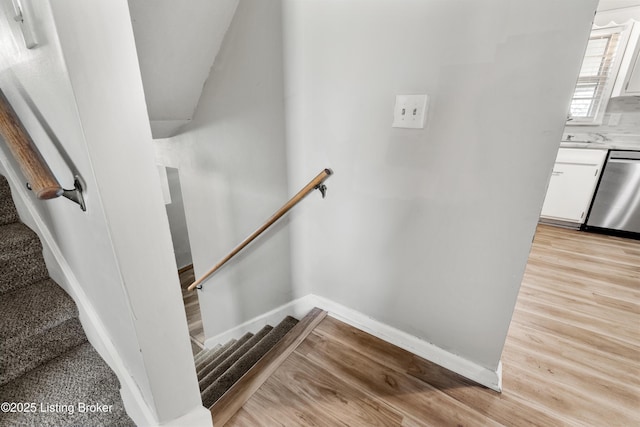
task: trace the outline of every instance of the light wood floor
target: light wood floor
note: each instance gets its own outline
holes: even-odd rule
[[[200,309],[197,291],[187,291],[187,287],[195,281],[193,266],[192,265],[179,270],[179,276],[188,325],[190,335],[192,343],[192,350],[195,356],[204,346],[204,334]]]
[[[529,426],[640,426],[640,242],[544,226],[539,226],[503,354],[503,392],[499,394],[470,382],[429,362],[331,318],[326,318],[227,424],[234,426],[312,425],[317,426],[345,425],[350,426],[448,426]]]

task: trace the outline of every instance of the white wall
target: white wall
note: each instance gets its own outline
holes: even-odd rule
[[[203,91],[192,123],[177,137],[156,141],[158,163],[179,167],[195,272],[199,277],[268,218],[287,200],[287,156],[284,138],[284,119],[281,8],[278,1],[241,0]],[[293,291],[290,276],[289,234],[285,221],[263,236],[207,282],[199,295],[205,335],[212,337],[291,300]]]
[[[192,264],[192,260],[188,229],[187,226],[179,172],[178,168],[166,167],[166,173],[171,202],[165,205],[170,228],[176,262],[178,269],[188,266]]]
[[[307,201],[292,215],[292,270],[297,296],[314,292],[492,370],[497,368],[560,138],[597,2],[580,0],[562,1],[493,0],[475,1],[403,0],[283,0],[287,140],[290,192],[312,172],[328,166],[336,172],[328,183],[328,199]],[[426,93],[431,97],[425,130],[391,129],[395,94]]]
[[[72,171],[81,175],[86,182],[87,213],[83,213],[76,205],[64,199],[42,202],[31,199],[34,214],[43,224],[106,329],[106,339],[113,342],[128,376],[132,377],[155,418],[161,422],[182,416],[194,408],[201,407],[190,350],[187,328],[153,153],[127,2],[122,0],[78,3],[73,1],[39,2],[21,2],[31,7],[39,45],[36,49],[26,51],[13,18],[10,2],[3,2],[0,8],[0,85],[65,188],[72,187]],[[1,160],[6,167],[13,168],[4,149]],[[13,182],[14,188],[24,192],[22,183]]]

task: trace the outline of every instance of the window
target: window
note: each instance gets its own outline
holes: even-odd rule
[[[620,26],[592,30],[587,47],[570,107],[571,122],[567,123],[572,125],[589,124],[600,124],[610,96],[620,63],[618,56],[622,55],[622,49],[618,49],[622,40],[625,27]]]

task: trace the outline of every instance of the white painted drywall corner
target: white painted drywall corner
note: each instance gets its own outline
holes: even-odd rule
[[[110,244],[116,261],[122,287],[127,296],[139,352],[144,364],[143,376],[149,381],[145,395],[160,423],[180,417],[201,405],[185,315],[167,219],[154,157],[152,141],[128,4],[126,0],[80,3],[70,0],[63,0],[50,3],[84,137],[84,146],[91,163],[91,171],[98,187]]]

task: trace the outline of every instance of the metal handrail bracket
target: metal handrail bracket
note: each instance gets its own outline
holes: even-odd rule
[[[27,182],[26,185],[29,190],[33,191],[36,197],[41,200],[47,200],[62,196],[78,204],[83,211],[87,211],[83,193],[84,186],[80,177],[76,175],[74,179],[74,188],[69,190],[63,189],[35,144],[20,119],[0,89],[0,133],[5,141],[11,153],[16,160]]]

